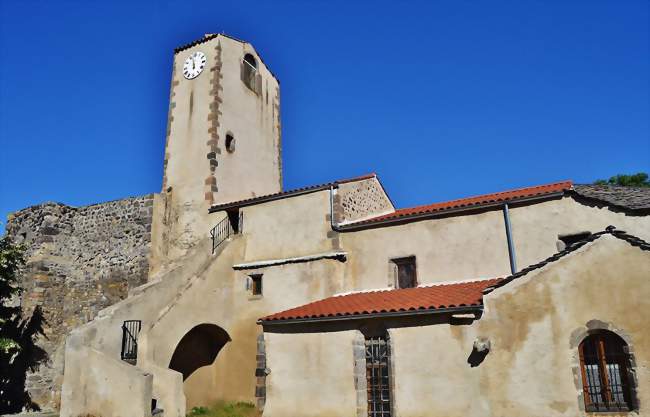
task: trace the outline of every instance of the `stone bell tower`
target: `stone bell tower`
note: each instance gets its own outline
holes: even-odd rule
[[[173,259],[183,255],[202,238],[207,236],[217,219],[207,213],[212,205],[278,192],[282,189],[279,83],[263,62],[251,44],[220,34],[210,34],[202,39],[176,49],[174,55],[164,165],[163,190],[164,210],[161,231],[154,231],[154,244],[163,257]]]

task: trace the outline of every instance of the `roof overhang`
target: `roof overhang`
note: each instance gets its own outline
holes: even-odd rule
[[[336,322],[358,320],[381,318],[394,318],[416,316],[467,313],[475,313],[475,317],[483,312],[483,305],[471,305],[469,306],[464,306],[444,308],[400,311],[390,312],[383,312],[359,314],[341,315],[318,317],[311,317],[291,319],[285,319],[265,320],[259,319],[256,323],[264,326],[269,326],[329,322]]]

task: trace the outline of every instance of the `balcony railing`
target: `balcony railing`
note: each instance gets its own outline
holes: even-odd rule
[[[214,254],[217,248],[226,240],[233,235],[242,233],[243,223],[243,212],[235,212],[233,213],[228,213],[228,216],[218,223],[210,232],[212,240],[212,253]]]

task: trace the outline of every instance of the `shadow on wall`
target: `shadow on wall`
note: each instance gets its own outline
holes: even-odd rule
[[[181,340],[175,350],[169,365],[170,369],[177,371],[183,374],[184,382],[194,372],[201,367],[212,364],[220,351],[231,339],[227,332],[220,327],[212,324],[200,324],[191,329]]]
[[[40,364],[47,360],[47,354],[43,349],[36,345],[36,340],[40,335],[44,336],[43,325],[46,323],[40,307],[36,307],[29,319],[24,319],[22,311],[19,307],[10,307],[0,306],[3,311],[3,316],[13,317],[1,324],[2,335],[18,342],[20,350],[0,351],[0,414],[20,412],[24,409],[28,410],[39,411],[40,407],[32,401],[29,394],[26,390],[26,377],[28,371],[33,372],[37,370]]]

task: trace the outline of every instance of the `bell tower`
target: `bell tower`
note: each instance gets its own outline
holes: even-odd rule
[[[174,52],[171,89],[164,162],[163,193],[165,203],[162,237],[166,257],[170,259],[181,256],[200,239],[208,235],[215,219],[209,217],[208,209],[213,205],[279,192],[282,186],[279,82],[266,66],[251,44],[220,34],[210,34],[199,40],[178,48]]]

